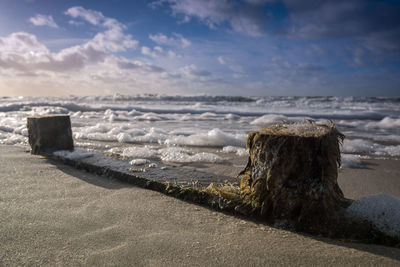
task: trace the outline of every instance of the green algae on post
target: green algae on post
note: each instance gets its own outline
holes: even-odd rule
[[[339,132],[332,121],[325,124],[318,124],[312,121],[307,121],[303,123],[280,123],[248,133],[247,148],[251,152],[247,166],[239,175],[241,179],[240,190],[240,195],[243,201],[251,206],[252,212],[271,222],[281,222],[298,230],[318,233],[329,228],[330,220],[345,209],[351,203],[344,196],[337,183],[338,171],[340,164],[340,144],[345,136]]]

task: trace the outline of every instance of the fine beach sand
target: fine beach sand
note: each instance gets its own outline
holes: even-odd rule
[[[243,218],[235,217],[192,204],[155,192],[135,187],[77,170],[28,153],[23,148],[11,146],[0,146],[0,266],[78,266],[82,265],[103,266],[207,266],[214,265],[240,266],[293,265],[313,265],[336,266],[340,265],[375,266],[395,266],[400,264],[400,249],[382,246],[345,242],[295,233],[275,228]],[[342,169],[339,174],[339,182],[346,197],[355,198],[374,193],[384,192],[400,197],[400,169],[398,160],[368,160],[365,169]]]

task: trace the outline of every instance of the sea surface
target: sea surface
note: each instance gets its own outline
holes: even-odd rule
[[[361,157],[400,158],[400,98],[368,97],[245,97],[223,96],[187,96],[141,95],[132,96],[114,95],[115,96],[59,97],[0,97],[0,144],[27,145],[26,117],[39,114],[67,114],[71,116],[73,136],[77,145],[84,148],[95,142],[97,146],[104,144],[104,148],[113,151],[113,144],[125,144],[123,151],[124,155],[139,159],[157,156],[164,161],[190,162],[197,161],[206,161],[211,162],[219,160],[220,156],[209,153],[196,153],[191,148],[206,147],[229,153],[245,154],[244,148],[248,132],[263,126],[283,121],[303,122],[310,119],[319,122],[332,120],[346,137],[341,151],[345,164],[356,167]]]

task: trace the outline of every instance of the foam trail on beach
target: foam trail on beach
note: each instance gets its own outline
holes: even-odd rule
[[[384,232],[389,235],[394,236],[400,237],[400,198],[386,194],[378,194],[376,195],[372,195],[356,200],[353,204],[348,207],[347,211],[349,215],[359,217],[367,220],[371,222],[380,230]]]
[[[153,159],[157,158],[165,162],[185,163],[202,162],[207,162],[211,163],[220,162],[224,160],[224,159],[217,155],[213,153],[203,152],[197,152],[191,149],[180,147],[165,147],[165,148],[146,146],[141,147],[135,146],[120,149],[116,148],[110,149],[109,152],[119,153],[125,158],[134,158],[129,162],[133,165],[139,165],[144,164],[147,159]]]

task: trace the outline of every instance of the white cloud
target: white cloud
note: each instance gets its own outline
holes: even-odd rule
[[[239,3],[229,0],[221,0],[217,1],[213,0],[205,0],[201,1],[195,0],[165,0],[152,2],[151,7],[155,8],[159,7],[164,3],[168,3],[174,16],[181,14],[184,15],[183,22],[187,22],[192,18],[196,18],[204,23],[212,29],[215,29],[227,22],[228,22],[233,30],[251,36],[260,36],[264,35],[264,18],[263,9],[259,7],[264,1],[250,1],[243,3]]]
[[[183,48],[185,48],[191,45],[192,44],[191,41],[185,38],[181,35],[176,33],[172,33],[174,34],[172,35],[176,37],[168,37],[165,35],[161,33],[159,33],[154,35],[150,34],[149,37],[150,39],[159,44],[162,44],[172,46],[180,46]]]
[[[218,62],[222,65],[225,65],[232,71],[236,73],[235,77],[240,77],[236,74],[241,74],[245,72],[243,66],[242,66],[239,64],[238,64],[232,59],[220,56],[217,58]]]
[[[4,37],[0,37],[0,87],[3,93],[10,94],[17,92],[28,95],[40,95],[69,94],[98,94],[111,93],[110,88],[118,88],[127,94],[133,87],[141,92],[155,92],[159,89],[168,88],[170,80],[165,78],[166,70],[156,65],[115,56],[95,42],[89,41],[81,45],[77,45],[66,48],[56,53],[52,53],[45,45],[38,41],[37,36],[24,32],[17,32]]]
[[[94,64],[103,62],[109,55],[98,46],[90,42],[79,46],[73,46],[62,50],[57,53],[51,53],[47,48],[47,47],[40,43],[34,35],[23,32],[16,32],[18,33],[13,33],[6,37],[0,39],[0,66],[6,69],[12,69],[25,72],[31,72],[43,70],[46,71],[58,72],[75,70],[79,70],[89,64]]]
[[[36,16],[29,18],[29,22],[36,26],[48,26],[54,28],[58,28],[58,26],[51,15],[45,15],[37,14]]]
[[[79,26],[84,24],[85,23],[73,20],[69,20],[68,23],[71,25]]]
[[[99,25],[100,22],[105,19],[105,18],[101,12],[83,8],[84,7],[76,6],[68,9],[65,13],[67,15],[72,17],[73,18],[81,18],[94,25]]]
[[[180,69],[180,73],[181,73],[186,76],[191,77],[209,77],[213,75],[208,71],[203,69],[199,69],[196,65],[192,64],[181,68]]]
[[[226,63],[225,59],[221,56],[220,56],[216,59],[218,60],[220,64],[225,65]]]
[[[170,50],[168,51],[164,51],[164,49],[162,47],[158,46],[156,46],[152,49],[148,47],[144,46],[141,49],[141,53],[144,55],[150,56],[154,58],[161,57],[168,57],[172,58],[177,56],[174,52]]]
[[[130,59],[119,56],[116,52],[138,47],[138,42],[130,35],[125,33],[126,26],[115,19],[105,17],[101,12],[79,8],[67,10],[66,14],[71,17],[74,24],[86,22],[99,28],[99,32],[90,39],[82,39],[65,43],[66,48],[59,51],[50,51],[35,35],[24,32],[16,32],[6,36],[0,36],[0,87],[3,94],[42,95],[77,94],[134,93],[195,93],[199,90],[205,93],[210,93],[225,87],[224,83],[216,78],[209,70],[203,69],[179,60],[179,56],[172,52],[173,48],[186,47],[191,44],[189,40],[178,34],[167,36],[159,34],[153,36],[158,45],[151,47],[141,47],[141,52],[151,58],[144,60]],[[160,66],[154,64],[152,60],[159,62]],[[173,57],[177,60],[167,60]]]
[[[94,42],[98,44],[102,47],[112,52],[126,51],[125,50],[133,47],[134,49],[138,48],[139,43],[138,41],[133,39],[131,35],[127,34],[124,34],[120,28],[112,28],[104,32],[100,33],[99,33],[94,37],[92,42]]]
[[[113,52],[125,51],[127,49],[138,48],[139,42],[133,39],[132,35],[124,33],[126,26],[115,19],[111,18],[105,17],[101,12],[83,8],[84,7],[71,7],[64,13],[73,18],[80,18],[94,25],[102,27],[106,29],[105,31],[98,33],[91,41],[99,45],[103,48]],[[74,21],[74,24],[79,23]]]
[[[155,73],[161,73],[165,72],[165,69],[155,65],[149,64],[144,63],[138,60],[130,60],[122,58],[117,61],[117,64],[120,69],[131,70],[136,70],[144,72]]]

